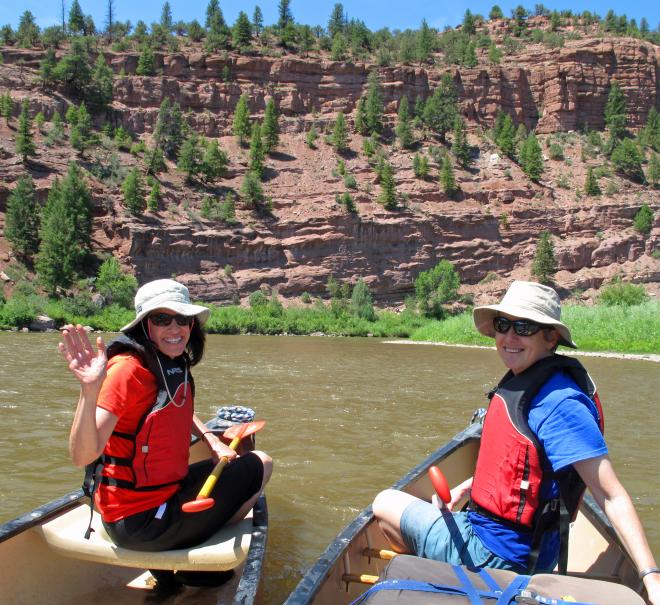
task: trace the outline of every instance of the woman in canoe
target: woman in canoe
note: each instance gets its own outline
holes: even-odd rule
[[[255,451],[239,456],[206,427],[194,412],[194,383],[190,370],[203,357],[205,342],[203,326],[209,315],[207,307],[191,304],[188,289],[173,279],[163,279],[147,283],[138,290],[135,299],[136,318],[121,329],[122,335],[106,347],[99,336],[95,352],[82,326],[65,326],[59,348],[73,374],[80,383],[80,395],[70,433],[69,447],[73,463],[93,469],[96,484],[95,503],[107,532],[116,544],[134,550],[155,551],[186,547],[203,542],[222,526],[241,520],[254,505],[272,473],[272,459],[263,452]],[[207,443],[216,459],[227,457],[230,461],[213,490],[214,506],[201,512],[183,513],[181,504],[194,499],[213,467],[211,460],[188,467],[191,433]]]
[[[452,490],[446,509],[434,498],[434,505],[397,490],[382,491],[373,502],[373,512],[395,550],[456,564],[507,569],[520,573],[551,572],[557,564],[565,574],[569,523],[575,515],[586,486],[609,519],[638,568],[652,603],[660,605],[660,575],[632,501],[614,471],[603,436],[603,413],[593,383],[579,361],[555,353],[559,345],[575,348],[568,327],[560,321],[560,299],[552,288],[536,283],[516,281],[511,285],[500,304],[476,307],[473,314],[476,330],[495,339],[496,350],[508,371],[491,395],[474,476]],[[467,512],[450,512],[465,496],[470,498]]]

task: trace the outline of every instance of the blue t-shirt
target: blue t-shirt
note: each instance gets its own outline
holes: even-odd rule
[[[607,446],[598,425],[598,413],[595,405],[587,395],[582,392],[567,373],[559,371],[547,381],[532,400],[528,415],[528,425],[543,447],[553,470],[557,472],[576,462],[608,454]],[[531,544],[531,534],[520,532],[493,519],[471,512],[469,516],[475,532],[487,548],[497,555],[526,569]],[[544,537],[537,567],[540,570],[549,570],[554,566],[559,550],[559,532],[552,532]],[[558,492],[557,484],[552,482],[549,497],[555,496]]]

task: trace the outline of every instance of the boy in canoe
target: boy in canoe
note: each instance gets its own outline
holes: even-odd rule
[[[373,502],[373,513],[395,550],[454,564],[505,569],[521,573],[550,572],[558,565],[561,573],[566,573],[568,527],[587,487],[607,516],[637,566],[652,604],[660,605],[660,574],[631,498],[615,474],[603,435],[603,413],[592,381],[579,361],[555,353],[559,345],[576,348],[567,326],[560,319],[561,309],[558,295],[552,288],[533,282],[514,281],[499,304],[476,307],[472,315],[478,332],[495,339],[496,350],[508,371],[491,395],[474,476],[454,488],[446,508],[434,498],[434,505],[397,490],[384,490]],[[468,511],[452,512],[456,504],[468,496]]]

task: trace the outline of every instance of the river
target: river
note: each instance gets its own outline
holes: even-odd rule
[[[503,374],[502,366],[494,350],[392,343],[374,339],[310,337],[209,336],[206,357],[195,370],[198,414],[203,418],[211,417],[219,405],[236,404],[251,406],[268,425],[258,436],[258,447],[273,455],[276,469],[267,490],[270,519],[270,531],[264,580],[266,604],[280,604],[306,570],[340,529],[368,504],[379,490],[390,485],[418,461],[467,425],[474,409],[485,404],[483,394]],[[0,523],[79,486],[81,475],[67,460],[67,435],[77,397],[77,386],[56,352],[57,334],[0,333],[0,409],[3,429],[0,438]],[[606,435],[615,467],[638,508],[657,558],[660,554],[660,471],[658,467],[660,423],[654,400],[660,390],[660,366],[653,362],[590,357],[582,359],[597,383],[606,412]]]

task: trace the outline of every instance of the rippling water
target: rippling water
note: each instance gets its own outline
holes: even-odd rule
[[[500,377],[503,369],[495,353],[489,350],[386,343],[378,340],[305,337],[210,336],[205,359],[195,371],[198,413],[204,418],[212,416],[219,405],[236,404],[253,406],[268,425],[258,436],[258,446],[273,455],[277,467],[267,491],[270,519],[270,532],[265,573],[265,603],[280,604],[308,566],[312,564],[336,533],[370,502],[377,491],[388,486],[431,451],[466,426],[474,409],[485,404],[483,394]],[[0,338],[0,411],[4,423],[0,438],[0,521],[6,520],[79,486],[81,476],[67,458],[67,436],[77,397],[77,387],[55,351],[56,335],[1,333]],[[657,465],[660,427],[655,399],[660,388],[660,366],[651,362],[594,358],[582,359],[596,381],[606,410],[606,434],[617,471],[636,502],[656,556],[660,555],[660,472]]]

